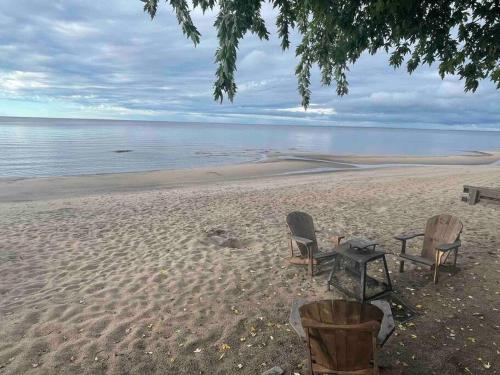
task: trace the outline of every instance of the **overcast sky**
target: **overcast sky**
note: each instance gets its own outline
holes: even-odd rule
[[[402,69],[395,70],[387,65],[387,56],[382,53],[372,56],[365,56],[352,68],[348,77],[350,84],[350,95],[341,98],[336,95],[334,87],[321,87],[317,71],[313,78],[312,107],[306,113],[301,109],[294,69],[297,62],[293,51],[282,52],[275,34],[273,11],[268,8],[263,12],[273,36],[269,42],[261,42],[249,34],[240,45],[237,75],[238,93],[234,102],[220,104],[213,101],[212,92],[215,68],[213,55],[217,45],[213,24],[214,16],[195,12],[193,16],[202,34],[201,44],[195,48],[182,34],[169,6],[163,3],[155,20],[151,21],[145,13],[139,0],[0,0],[0,116],[15,116],[101,118],[210,122],[356,125],[361,126],[397,126],[483,128],[500,128],[500,94],[490,81],[483,81],[475,94],[463,92],[463,83],[453,76],[441,81],[434,67],[419,68],[411,77]]]

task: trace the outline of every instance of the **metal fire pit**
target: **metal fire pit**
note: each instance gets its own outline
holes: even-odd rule
[[[360,239],[351,239],[335,249],[336,255],[331,273],[328,280],[328,289],[330,290],[332,286],[338,289],[348,296],[352,297],[361,302],[370,301],[388,294],[393,291],[385,257],[385,252],[380,250],[376,250],[376,243]]]

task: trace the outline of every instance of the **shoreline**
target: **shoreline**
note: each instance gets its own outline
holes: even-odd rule
[[[485,165],[494,163],[500,161],[500,151],[485,151],[472,150],[468,151],[463,151],[462,154],[450,155],[355,155],[336,155],[309,153],[281,153],[277,152],[269,154],[269,160],[298,160],[313,161],[342,164],[347,164],[358,167],[371,166],[377,167],[390,164],[407,166],[412,165],[424,166],[427,165]]]
[[[270,178],[281,178],[342,172],[356,172],[380,169],[443,166],[468,166],[493,165],[500,161],[500,152],[489,152],[471,151],[463,155],[433,156],[378,156],[310,154],[300,153],[289,154],[273,153],[267,159],[254,162],[221,166],[192,168],[188,169],[162,170],[139,172],[128,172],[86,175],[22,178],[0,178],[0,202],[13,202],[32,201],[124,192],[133,192],[176,188],[181,187]]]

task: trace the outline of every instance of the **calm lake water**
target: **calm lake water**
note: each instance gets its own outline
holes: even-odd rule
[[[338,127],[197,124],[157,122],[84,120],[24,119],[0,118],[0,177],[26,177],[72,175],[187,168],[211,165],[232,164],[262,159],[270,150],[288,153],[299,152],[309,152],[335,154],[368,154],[435,155],[456,154],[468,150],[500,150],[500,131],[463,131]],[[131,150],[127,152],[115,152],[119,150]]]

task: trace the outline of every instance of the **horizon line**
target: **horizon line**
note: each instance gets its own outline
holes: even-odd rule
[[[87,118],[71,117],[48,117],[26,116],[16,116],[0,115],[0,126],[4,119],[25,119],[32,120],[36,119],[49,120],[89,121],[122,122],[132,122],[177,124],[202,125],[207,124],[229,126],[259,126],[263,127],[272,126],[314,127],[315,128],[340,128],[363,129],[413,130],[434,131],[446,131],[469,132],[499,132],[500,128],[477,128],[471,129],[463,128],[468,125],[429,125],[432,126],[442,126],[440,127],[422,127],[409,125],[407,127],[399,125],[390,126],[374,125],[375,126],[328,124],[323,124],[319,125],[311,124],[291,124],[263,123],[231,122],[214,122],[208,121],[204,122],[192,121],[182,121],[143,119],[124,119],[102,118],[95,118],[91,117]]]

